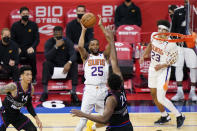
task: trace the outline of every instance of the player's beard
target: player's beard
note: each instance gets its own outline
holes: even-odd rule
[[[99,51],[97,50],[96,52],[92,50],[89,51],[94,55],[98,55]]]

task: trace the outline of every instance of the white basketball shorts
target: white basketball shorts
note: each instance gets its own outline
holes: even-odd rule
[[[171,68],[170,67],[162,69],[158,70],[160,71],[155,71],[155,69],[151,67],[149,67],[148,78],[148,87],[151,88],[164,88],[166,90],[167,87],[164,87],[164,85],[167,86],[169,81],[171,70]]]
[[[106,85],[99,86],[91,85],[85,85],[84,90],[83,96],[82,100],[81,109],[82,112],[90,114],[93,110],[95,107],[95,111],[99,113],[99,114],[103,114],[104,108],[104,100],[106,97],[108,93],[108,87],[107,89]]]

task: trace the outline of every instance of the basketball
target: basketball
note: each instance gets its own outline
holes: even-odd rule
[[[81,22],[85,28],[92,28],[96,23],[96,16],[92,13],[87,13],[83,15],[81,19]]]

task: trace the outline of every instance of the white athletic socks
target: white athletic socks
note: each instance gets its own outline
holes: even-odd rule
[[[166,111],[162,112],[161,111],[161,116],[164,117],[166,117],[168,115]]]

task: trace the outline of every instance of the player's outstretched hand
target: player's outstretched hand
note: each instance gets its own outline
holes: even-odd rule
[[[35,117],[38,128],[39,126],[40,131],[42,131],[42,123],[38,117],[37,116]]]
[[[108,41],[113,42],[114,42],[114,35],[112,30],[108,29],[106,29],[105,34],[106,37]]]
[[[74,109],[72,109],[71,112],[72,115],[75,116],[80,117],[84,117],[84,113],[82,111]]]

